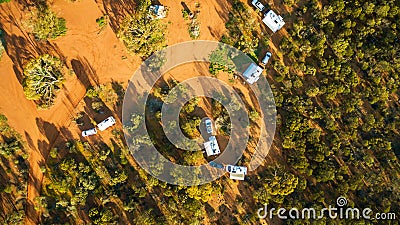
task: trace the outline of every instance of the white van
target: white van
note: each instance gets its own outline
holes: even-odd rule
[[[85,137],[97,134],[97,132],[96,128],[93,128],[88,130],[82,131],[82,136]]]
[[[114,118],[111,116],[107,118],[98,124],[97,126],[100,131],[103,131],[109,127],[113,126],[116,122]]]

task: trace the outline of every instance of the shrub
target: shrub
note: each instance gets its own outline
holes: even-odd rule
[[[111,83],[107,83],[109,84],[105,84],[93,87],[88,88],[87,93],[86,91],[86,96],[93,99],[100,99],[105,103],[114,103],[118,100],[118,96],[113,88]]]
[[[189,14],[187,10],[183,9],[181,10],[183,18],[186,20],[190,19],[189,18]]]
[[[200,36],[200,25],[198,21],[197,20],[198,15],[200,12],[199,7],[200,9],[200,7],[199,3],[196,3],[196,8],[194,16],[191,22],[188,27],[189,34],[192,39],[198,39]],[[184,16],[185,20],[186,19],[185,17],[185,13]]]
[[[250,111],[249,115],[249,119],[254,122],[257,122],[260,117],[259,113],[255,110],[254,109]]]
[[[17,152],[21,150],[21,145],[19,141],[15,140],[11,140],[11,141],[4,142],[0,142],[0,155],[4,156],[7,158],[9,158]]]
[[[44,7],[43,9],[38,9],[33,11],[31,16],[28,21],[28,25],[36,39],[41,40],[54,39],[60,36],[65,35],[67,30],[66,23],[65,19],[57,16],[54,12],[50,11],[48,8]]]
[[[74,116],[72,121],[74,122],[79,126],[80,126],[84,125],[83,116],[84,116],[84,112],[80,112],[78,113]]]
[[[231,45],[248,54],[252,54],[256,49],[258,45],[259,37],[258,39],[259,29],[259,25],[257,21],[253,17],[249,7],[242,2],[238,0],[234,0],[232,4],[232,9],[229,15],[229,21],[225,24],[229,34],[222,36],[222,42]]]
[[[101,101],[94,101],[93,103],[92,101],[91,107],[92,105],[92,109],[99,113],[101,112],[103,107],[104,107],[104,103]]]
[[[195,20],[193,20],[190,24],[188,28],[190,37],[193,39],[198,39],[200,35],[200,24]]]
[[[42,108],[49,108],[53,103],[54,99],[56,96],[56,91],[61,88],[64,79],[62,62],[57,58],[46,54],[32,60],[25,66],[24,71],[24,76],[23,86],[25,95],[29,100],[33,100],[37,102],[38,106]]]
[[[145,58],[149,57],[152,53],[162,49],[166,44],[165,34],[166,32],[166,25],[158,19],[152,19],[147,17],[147,9],[150,3],[151,2],[146,1],[142,1],[139,5],[139,10],[135,13],[125,19],[118,33],[118,36],[123,42],[129,51],[142,57]]]
[[[107,25],[108,23],[108,17],[105,15],[102,16],[96,19],[96,23],[97,23],[100,29],[101,29]]]

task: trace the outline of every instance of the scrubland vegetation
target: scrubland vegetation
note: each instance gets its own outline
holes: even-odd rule
[[[1,180],[0,187],[0,202],[2,205],[2,209],[0,212],[0,221],[4,224],[22,224],[25,217],[26,197],[28,174],[27,153],[25,144],[22,140],[21,135],[8,125],[8,120],[4,115],[0,115],[0,176]]]
[[[136,12],[133,14],[128,16],[123,23],[120,28],[118,36],[123,42],[129,51],[142,57],[145,58],[149,57],[151,54],[165,47],[166,43],[165,35],[166,31],[166,24],[162,21],[158,19],[152,19],[148,17],[148,8],[151,4],[151,1],[147,0],[140,0],[138,4]]]
[[[67,30],[66,23],[65,19],[57,16],[57,14],[50,10],[47,5],[43,5],[45,4],[39,6],[31,12],[30,17],[25,21],[30,31],[35,37],[36,39],[41,40],[54,39],[58,37],[66,34]]]
[[[36,101],[38,107],[46,109],[50,107],[53,103],[56,96],[57,91],[61,88],[64,80],[64,68],[62,63],[59,59],[49,55],[42,55],[37,58],[33,59],[25,66],[24,71],[24,79],[23,84],[25,96],[30,100]]]

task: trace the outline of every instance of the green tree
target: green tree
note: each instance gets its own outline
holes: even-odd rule
[[[192,113],[198,105],[198,104],[200,100],[198,97],[196,97],[191,99],[182,107],[182,111],[186,113]]]
[[[166,26],[161,20],[157,19],[152,19],[147,16],[147,9],[151,2],[149,1],[140,1],[138,9],[133,15],[127,17],[122,24],[118,33],[119,38],[121,39],[129,51],[142,57],[145,58],[149,57],[151,54],[165,47],[166,43],[165,35],[166,31]]]
[[[249,114],[249,119],[254,122],[257,123],[260,117],[259,113],[256,111],[258,110],[252,109]]]
[[[259,25],[253,16],[248,6],[242,2],[238,0],[234,0],[232,3],[232,9],[229,14],[229,19],[226,25],[227,31],[228,29],[228,34],[222,37],[222,42],[231,45],[248,54],[254,54],[254,52],[258,46],[259,39],[258,37],[259,29]]]
[[[232,59],[232,53],[230,53],[229,48],[224,45],[219,45],[217,49],[213,51],[212,52],[209,56],[209,60],[210,64],[209,66],[209,70],[211,74],[216,75],[221,71],[231,73],[233,73],[235,69],[235,65]]]
[[[192,138],[198,137],[199,136],[199,132],[198,132],[197,128],[200,124],[201,122],[200,118],[196,117],[191,119],[190,119],[186,122],[181,125],[181,127],[185,134]]]
[[[278,203],[282,203],[285,197],[293,192],[296,188],[299,180],[295,175],[289,172],[285,171],[280,168],[272,168],[272,171],[269,172],[264,180],[264,188],[258,190],[258,194],[264,192],[261,196],[260,194],[256,195],[259,201],[264,202],[268,202],[270,199]]]
[[[203,185],[197,186],[191,186],[186,189],[186,192],[190,198],[193,198],[197,200],[201,200],[203,202],[208,202],[211,198],[212,197],[211,194],[213,193],[213,189],[212,184],[208,183]]]
[[[330,164],[326,163],[320,163],[316,169],[314,170],[313,174],[318,182],[327,182],[335,179],[335,171],[336,171],[334,166]]]
[[[143,116],[135,113],[131,115],[130,124],[128,124],[124,125],[124,128],[130,132],[134,132],[140,125],[143,121]]]
[[[24,71],[24,76],[23,86],[25,95],[29,100],[33,100],[37,102],[38,106],[42,108],[49,108],[53,103],[56,96],[56,91],[61,88],[64,80],[63,69],[63,65],[59,59],[49,55],[42,55],[37,58],[33,59],[25,66]]]
[[[53,12],[46,6],[41,6],[39,9],[33,10],[31,15],[27,22],[30,29],[36,39],[41,40],[54,39],[60,36],[65,35],[67,31],[66,22],[64,18],[57,17],[57,15]]]

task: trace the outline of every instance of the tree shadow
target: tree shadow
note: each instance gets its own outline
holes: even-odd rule
[[[95,1],[99,6],[101,11],[105,14],[109,16],[109,24],[112,29],[113,29],[114,33],[118,33],[119,28],[125,17],[134,13],[135,11],[135,7],[137,6],[137,2],[134,0],[95,0]]]
[[[60,136],[64,139],[73,139],[73,136],[69,129],[65,127],[61,127],[59,130],[59,136]]]
[[[225,23],[228,22],[229,18],[229,11],[231,10],[232,0],[228,0],[224,1],[218,0],[220,1],[215,1],[219,6],[222,10],[218,10],[216,7],[215,9],[220,17]],[[224,10],[225,8],[225,12]]]
[[[92,98],[86,97],[83,99],[85,103],[84,110],[83,110],[85,113],[84,124],[82,127],[82,131],[86,129],[90,129],[94,127],[95,125],[96,124],[92,124],[92,121],[99,123],[110,116],[111,115],[113,115],[113,112],[101,99],[97,98]],[[92,103],[95,102],[100,102],[102,103],[101,112],[96,112],[92,107]]]
[[[17,77],[18,81],[22,84],[23,80],[23,69],[26,64],[32,59],[35,58],[38,53],[34,46],[24,38],[20,36],[12,35],[9,36],[8,34],[4,32],[4,38],[6,43],[5,48],[5,50],[8,56],[9,56],[13,63],[13,69]]]
[[[95,86],[99,84],[99,81],[96,72],[85,57],[84,58],[78,57],[78,59],[75,59],[71,60],[71,65],[73,70],[77,76],[82,85],[87,88],[91,86]]]
[[[211,35],[215,38],[220,39],[223,35],[223,33],[219,30],[215,29],[210,26],[207,27],[210,32]]]
[[[39,55],[47,54],[55,56],[61,59],[65,64],[65,58],[56,44],[48,41],[38,41],[30,34],[26,30],[26,25],[23,23],[27,14],[32,8],[41,6],[45,3],[42,1],[38,1],[18,0],[20,10],[18,11],[12,9],[11,5],[6,4],[0,8],[0,18],[11,25],[10,29],[1,24],[0,27],[3,31],[3,38],[5,51],[9,56],[14,64],[13,69],[17,76],[18,80],[22,83],[23,77],[23,68],[27,63],[30,60]],[[21,34],[16,35],[17,33]]]
[[[120,83],[116,81],[112,80],[111,84],[112,86],[112,88],[117,95],[118,97],[118,99],[115,105],[114,106],[114,111],[120,119],[121,121],[122,119],[122,109],[125,92],[125,90],[121,83]]]
[[[57,128],[54,124],[44,121],[40,118],[36,118],[36,123],[39,130],[46,138],[48,142],[44,141],[38,140],[38,151],[40,152],[44,159],[47,159],[47,157],[49,153],[50,148],[56,140],[60,134],[59,130]]]
[[[30,135],[25,131],[24,134],[28,144],[29,148],[34,149],[35,149],[35,146],[32,139]]]
[[[26,219],[27,221],[31,221],[31,223],[35,224],[39,224],[39,219],[35,209],[35,204],[31,200],[27,200],[26,205],[25,213]]]

